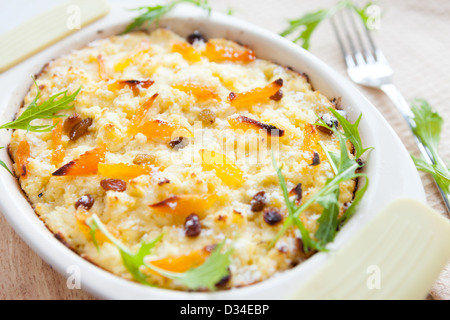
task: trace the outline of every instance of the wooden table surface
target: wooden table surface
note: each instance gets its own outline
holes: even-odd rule
[[[424,98],[443,116],[446,122],[450,121],[450,92],[448,88],[450,81],[450,42],[448,38],[450,31],[450,1],[444,0],[427,1],[412,0],[408,1],[379,1],[383,14],[379,30],[375,34],[375,40],[383,50],[395,71],[395,82],[408,101],[416,97]],[[81,289],[68,289],[65,278],[54,270],[28,247],[8,224],[4,217],[0,214],[0,299],[96,299]],[[213,10],[227,12],[230,8],[236,17],[245,19],[270,31],[278,33],[287,26],[286,19],[296,18],[311,10],[330,7],[334,0],[305,1],[291,0],[272,1],[268,0],[210,0]],[[407,148],[411,153],[418,154],[413,138],[402,118],[394,109],[389,100],[376,89],[359,88],[380,111],[399,136]],[[324,23],[313,36],[310,51],[340,72],[345,75],[345,67],[329,23]],[[36,3],[20,0],[8,3],[7,9],[0,12],[0,33],[4,31],[34,14],[33,7],[37,7]],[[441,214],[446,215],[446,211],[432,179],[428,175],[420,173],[429,205]],[[450,299],[450,284],[442,277],[439,283],[439,290],[432,290],[430,298],[441,299]],[[443,132],[440,151],[444,159],[450,160],[450,126],[446,125]],[[62,1],[54,0],[39,1],[39,10],[42,11]],[[149,0],[141,3],[148,5],[156,2]],[[23,15],[23,7],[29,7],[27,14]]]

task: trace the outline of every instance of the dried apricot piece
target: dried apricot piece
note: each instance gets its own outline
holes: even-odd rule
[[[107,73],[105,61],[103,55],[101,55],[101,54],[97,56],[98,72],[99,78],[102,80],[107,81],[109,78]]]
[[[136,134],[140,125],[145,118],[149,110],[153,104],[159,93],[155,93],[155,94],[145,101],[143,105],[141,106],[137,112],[132,118],[128,127],[128,131],[132,134]]]
[[[117,80],[108,84],[108,90],[115,92],[116,92],[126,87],[130,87],[132,90],[134,95],[138,95],[141,88],[142,89],[146,89],[150,87],[150,86],[154,84],[154,80]]]
[[[77,211],[76,209],[75,215],[76,221],[79,228],[87,239],[92,239],[91,229],[87,223],[87,220],[90,216],[86,210],[82,209],[78,209]],[[100,229],[96,229],[98,230],[95,230],[95,238],[98,244],[100,244],[106,242],[110,242],[109,238],[103,234],[103,233]],[[116,236],[118,236],[119,233],[115,229],[111,227],[107,227],[108,231],[112,234]]]
[[[255,88],[246,92],[238,93],[231,92],[228,98],[228,102],[233,106],[237,108],[242,107],[247,107],[259,103],[263,103],[269,101],[273,95],[274,95],[280,90],[283,85],[283,80],[280,78],[263,87]]]
[[[319,164],[321,159],[325,159],[326,155],[324,153],[322,149],[318,144],[320,137],[316,128],[316,127],[311,124],[307,123],[305,126],[303,133],[304,133],[304,137],[303,142],[302,151],[306,152],[309,155],[304,159],[312,164],[317,163],[317,158],[319,158]]]
[[[52,136],[53,148],[51,156],[51,163],[56,165],[62,162],[65,156],[65,151],[64,146],[62,142],[63,126],[63,120],[59,118],[55,118],[57,119],[53,119],[53,125],[55,125],[51,132]]]
[[[201,249],[199,250],[195,250],[190,252],[189,254],[164,258],[162,259],[155,260],[148,262],[152,265],[161,269],[172,272],[177,272],[181,273],[197,267],[203,264],[210,255],[209,251],[205,249]],[[152,274],[160,275],[155,271],[148,269]]]
[[[238,167],[229,159],[223,154],[215,152],[210,150],[203,149],[199,152],[201,152],[202,162],[202,166],[204,170],[209,171],[215,170],[217,177],[221,179],[225,184],[231,187],[239,187],[245,182],[243,171]]]
[[[101,146],[88,151],[83,154],[77,159],[71,161],[61,167],[51,174],[54,176],[81,176],[95,174],[98,172],[98,164],[103,161],[104,161],[106,150],[105,146]]]
[[[28,172],[27,168],[29,161],[30,155],[31,157],[30,147],[28,141],[24,139],[19,144],[15,155],[17,167],[19,172],[19,176],[22,178],[27,178],[27,174]]]
[[[192,63],[199,62],[201,59],[201,54],[194,47],[187,43],[183,42],[179,42],[172,45],[172,52],[175,52],[181,54],[184,59]]]
[[[218,197],[214,194],[190,194],[186,195],[178,195],[172,196],[160,202],[153,204],[149,205],[152,209],[158,212],[162,213],[166,213],[176,215],[186,216],[194,212],[198,214],[208,209],[216,202]]]
[[[118,179],[129,180],[137,177],[143,175],[150,175],[157,170],[155,166],[149,165],[138,165],[134,164],[118,163],[114,164],[98,163],[98,173],[103,176],[113,179]]]
[[[114,71],[119,72],[123,72],[128,66],[132,64],[139,59],[145,54],[149,53],[149,55],[152,51],[150,47],[149,47],[142,49],[135,52],[131,54],[126,56],[120,60],[119,61],[114,67]]]
[[[150,120],[143,123],[137,128],[137,132],[144,134],[148,139],[152,139],[157,138],[161,139],[165,141],[170,141],[176,137],[193,137],[192,132],[185,127],[179,124],[171,123],[161,120],[155,119],[157,120]]]
[[[220,97],[217,93],[215,89],[209,86],[197,83],[189,82],[186,82],[178,84],[171,86],[175,89],[179,90],[192,95],[198,99],[201,100],[205,100],[214,99],[218,101],[221,101]]]
[[[231,62],[235,62],[250,63],[256,59],[255,53],[251,50],[247,49],[242,50],[238,50],[234,48],[222,45],[217,43],[207,42],[204,54],[210,61],[215,62],[224,62],[228,61]]]
[[[284,130],[280,129],[273,125],[266,124],[242,115],[236,114],[228,117],[228,122],[233,130],[240,130],[244,131],[251,130],[260,131],[258,130],[263,130],[270,136],[280,137],[284,135]]]

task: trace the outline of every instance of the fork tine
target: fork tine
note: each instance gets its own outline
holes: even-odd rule
[[[348,53],[346,49],[343,41],[335,21],[335,16],[332,16],[330,20],[335,34],[339,44],[339,46],[344,57],[345,61],[346,64],[348,68],[355,67],[355,62],[352,55]]]
[[[374,57],[376,61],[385,63],[387,64],[388,62],[384,55],[382,51],[377,48],[377,46],[376,46],[371,33],[368,27],[364,24],[364,29],[369,43],[372,51],[374,53]]]
[[[341,22],[342,27],[346,36],[346,37],[354,58],[357,65],[360,64],[364,64],[365,62],[364,58],[362,54],[359,50],[357,50],[352,36],[349,28],[347,23],[344,18],[344,14],[351,14],[351,12],[347,9],[343,11],[345,12],[340,13],[339,15]]]
[[[355,32],[355,35],[359,43],[360,49],[363,53],[362,54],[367,63],[374,63],[375,61],[374,53],[377,52],[371,35],[366,25],[361,20],[360,27],[358,27],[355,18],[356,14],[351,10],[347,10],[348,16],[352,26]],[[361,29],[364,29],[367,35],[367,41],[370,47],[370,49],[367,48],[367,45],[363,39],[361,33]]]
[[[377,61],[382,62],[387,64],[388,62],[384,55],[382,51],[377,48],[374,41],[370,31],[367,27],[365,27],[365,31],[371,47],[374,53],[376,60]]]

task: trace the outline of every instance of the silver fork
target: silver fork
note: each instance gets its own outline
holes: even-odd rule
[[[336,14],[330,19],[347,67],[347,72],[351,80],[358,84],[365,86],[382,90],[390,99],[411,129],[415,126],[413,119],[414,116],[409,105],[401,93],[393,83],[392,79],[393,71],[381,50],[376,47],[369,30],[355,15],[350,9],[348,9]],[[425,160],[430,164],[435,162],[432,155],[419,138],[414,135],[415,140],[418,147]],[[450,213],[450,196],[446,193],[436,184],[443,199],[448,213]],[[338,29],[338,22],[340,26]]]

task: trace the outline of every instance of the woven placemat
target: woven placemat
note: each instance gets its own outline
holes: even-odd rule
[[[444,119],[445,123],[450,123],[450,91],[448,87],[450,80],[450,42],[448,38],[450,31],[450,2],[445,0],[426,1],[411,0],[407,1],[376,1],[382,12],[378,30],[373,33],[376,44],[384,53],[394,70],[394,81],[409,103],[415,98],[425,98]],[[338,1],[334,0],[302,1],[288,0],[273,1],[269,0],[250,1],[232,0],[225,1],[211,0],[212,7],[219,11],[226,12],[230,9],[236,17],[242,18],[278,34],[287,27],[287,20],[298,18],[307,12],[330,7]],[[380,91],[363,87],[358,87],[381,113],[396,132],[410,153],[420,155],[412,135],[404,120],[386,96]],[[346,75],[345,65],[330,22],[325,21],[318,27],[311,40],[310,51],[342,74]],[[429,205],[443,215],[448,217],[445,207],[433,180],[428,174],[420,173]],[[429,294],[431,298],[450,300],[450,262]],[[444,125],[441,141],[440,150],[443,159],[450,160],[450,125]]]

